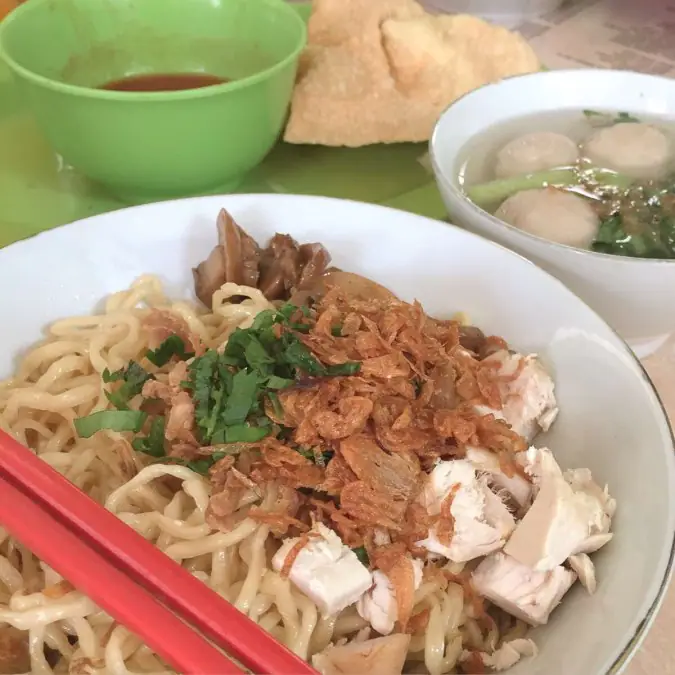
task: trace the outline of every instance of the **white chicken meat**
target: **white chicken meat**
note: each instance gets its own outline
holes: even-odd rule
[[[431,554],[444,557],[454,562],[465,562],[490,553],[503,547],[505,541],[515,527],[515,520],[500,498],[488,486],[485,480],[478,479],[474,467],[466,460],[440,461],[434,468],[428,478],[423,495],[423,501],[429,513],[434,516],[442,513],[443,502],[454,492],[450,508],[450,512],[454,521],[454,531],[448,546],[440,541],[437,534],[437,526],[432,527],[427,538],[418,542],[418,546],[426,549]]]

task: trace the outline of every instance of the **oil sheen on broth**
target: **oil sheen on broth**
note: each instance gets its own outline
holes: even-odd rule
[[[467,144],[460,155],[459,182],[469,198],[477,205],[504,221],[530,234],[562,244],[610,254],[650,258],[675,258],[675,125],[670,121],[620,112],[602,112],[586,110],[521,117],[493,127]]]

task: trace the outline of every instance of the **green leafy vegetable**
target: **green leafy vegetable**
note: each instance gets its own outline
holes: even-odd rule
[[[364,566],[368,567],[370,563],[369,557],[364,547],[353,548],[352,550],[356,555],[359,560]]]
[[[234,375],[232,382],[232,388],[223,411],[222,418],[224,424],[228,426],[233,425],[241,425],[246,419],[256,403],[260,388],[259,375],[255,372],[249,372],[241,370]]]
[[[635,186],[625,191],[612,205],[613,211],[602,219],[598,234],[592,248],[598,252],[635,257],[669,259],[675,258],[675,182],[665,181]]]
[[[607,127],[622,123],[640,123],[641,120],[626,112],[619,112],[615,114],[601,112],[589,109],[585,109],[583,112],[590,124],[595,127]]]
[[[156,349],[147,352],[147,358],[159,368],[174,358],[193,359],[188,367],[188,379],[180,385],[190,393],[194,405],[197,440],[203,445],[224,446],[256,442],[271,434],[282,436],[286,432],[266,416],[264,406],[268,400],[274,410],[275,418],[281,420],[284,414],[277,392],[291,386],[301,376],[324,377],[357,374],[362,364],[354,362],[325,366],[312,354],[299,335],[310,330],[310,310],[287,304],[277,310],[267,310],[257,315],[251,327],[233,331],[222,353],[211,349],[198,358],[186,351],[184,342],[177,336],[171,336]],[[165,456],[165,418],[159,415],[152,419],[147,435],[135,438],[133,444],[134,449],[162,461],[183,464],[203,474],[217,459],[216,455],[187,462],[179,458]],[[104,412],[78,421],[79,427],[89,435],[102,427],[139,432],[147,417],[146,413],[126,410]],[[126,370],[103,374],[106,382],[121,382],[120,387],[110,395],[110,400],[120,408],[141,391],[145,382],[154,377],[133,361]],[[311,458],[323,466],[331,459],[332,452]],[[127,414],[122,417],[108,417],[107,412]]]
[[[148,350],[146,353],[146,358],[157,367],[161,367],[168,363],[175,355],[181,360],[187,360],[193,357],[194,354],[186,351],[184,342],[178,335],[172,335],[165,339],[156,350]]]
[[[361,362],[346,362],[341,364],[337,364],[326,367],[326,375],[331,376],[352,376],[358,374],[361,368]]]
[[[164,440],[165,428],[165,419],[161,416],[157,416],[152,421],[148,436],[144,437],[138,437],[132,441],[132,447],[137,451],[155,457],[163,457],[165,454]]]
[[[223,451],[217,451],[207,457],[200,458],[195,460],[188,460],[178,457],[169,457],[163,458],[163,463],[182,465],[202,475],[207,475],[212,466],[230,453]]]
[[[121,432],[127,431],[136,432],[140,431],[147,417],[146,413],[141,411],[123,410],[106,410],[97,412],[88,416],[79,418],[74,421],[75,428],[79,436],[83,438],[89,438],[95,433],[104,429]]]
[[[149,380],[154,379],[154,377],[135,361],[131,361],[127,367],[111,373],[108,369],[104,370],[102,377],[104,383],[122,382],[121,386],[115,391],[106,391],[106,396],[111,403],[117,408],[121,410],[128,410],[128,404],[130,400],[142,392],[144,384]]]
[[[228,426],[225,431],[225,443],[237,443],[241,442],[246,443],[252,443],[260,440],[269,434],[270,428],[256,427],[243,424]]]
[[[615,123],[640,123],[639,119],[625,112],[619,112],[615,119]]]
[[[478,206],[488,211],[492,210],[507,198],[523,190],[542,188],[548,186],[563,186],[578,185],[580,181],[577,172],[571,169],[554,169],[554,170],[538,172],[528,175],[496,180],[466,188],[466,194],[471,201]]]

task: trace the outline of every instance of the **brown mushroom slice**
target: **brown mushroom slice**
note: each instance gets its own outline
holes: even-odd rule
[[[326,248],[321,243],[302,244],[299,249],[302,270],[296,286],[296,290],[303,290],[310,287],[320,278],[325,274],[332,258]]]
[[[486,337],[480,329],[474,326],[464,325],[459,327],[459,339],[461,346],[479,355],[485,347],[486,343]]]
[[[394,634],[389,636],[358,642],[354,642],[341,646],[330,646],[313,657],[312,664],[321,675],[401,675],[404,666],[410,642],[410,635],[404,634]]]
[[[193,275],[196,295],[204,304],[210,307],[213,293],[227,282],[257,287],[259,272],[260,250],[255,240],[242,229],[225,209],[221,209],[217,219],[218,243],[206,260],[193,270]]]
[[[287,295],[296,284],[301,272],[301,258],[298,246],[294,239],[288,235],[282,234],[275,234],[262,254],[260,266],[260,277],[259,288],[268,300],[278,300]]]

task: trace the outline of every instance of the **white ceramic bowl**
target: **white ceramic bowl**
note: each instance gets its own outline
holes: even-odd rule
[[[429,313],[445,318],[462,309],[486,332],[502,335],[518,350],[539,353],[554,375],[561,412],[551,431],[535,442],[550,446],[564,467],[589,467],[599,482],[607,482],[618,502],[614,540],[595,556],[599,586],[594,597],[575,585],[546,626],[532,632],[541,654],[514,667],[512,675],[603,675],[619,672],[642,639],[663,596],[672,565],[675,528],[675,458],[672,435],[667,418],[650,381],[631,351],[591,309],[551,276],[519,256],[468,232],[408,213],[365,204],[314,197],[243,195],[159,203],[91,218],[0,250],[0,276],[13,282],[12,291],[0,295],[0,357],[0,379],[12,372],[14,358],[41,337],[43,328],[57,318],[93,313],[104,296],[125,288],[142,273],[159,274],[171,295],[193,298],[191,267],[204,258],[216,242],[215,215],[225,206],[248,232],[262,243],[276,231],[288,232],[302,242],[321,241],[331,250],[336,266],[372,277],[409,301],[418,298]]]
[[[438,185],[452,222],[500,243],[524,255],[560,279],[608,321],[640,356],[645,356],[659,347],[675,329],[675,261],[634,259],[585,251],[553,243],[528,234],[500,221],[470,202],[461,191],[458,181],[458,157],[466,144],[492,126],[521,116],[555,111],[591,109],[629,112],[639,115],[673,116],[675,109],[675,80],[624,71],[581,69],[543,72],[511,78],[475,90],[449,106],[438,122],[431,141],[431,156]]]

